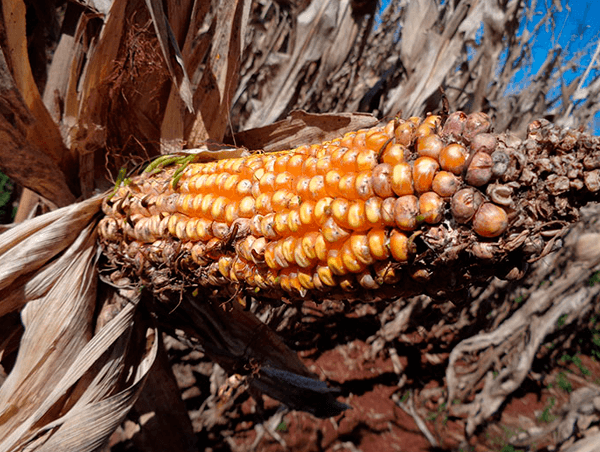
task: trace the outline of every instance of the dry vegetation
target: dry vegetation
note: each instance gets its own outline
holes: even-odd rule
[[[110,279],[96,242],[96,226],[102,200],[123,168],[132,173],[150,158],[187,149],[199,149],[209,158],[229,157],[239,151],[213,142],[225,142],[253,149],[275,150],[326,139],[400,113],[405,117],[440,111],[445,98],[451,110],[484,111],[493,118],[496,132],[510,131],[524,139],[531,119],[545,118],[560,126],[529,130],[529,159],[566,149],[597,156],[599,142],[585,133],[599,108],[598,36],[577,51],[549,46],[547,59],[536,73],[528,72],[541,32],[560,33],[556,14],[568,5],[516,1],[394,1],[378,18],[376,2],[357,0],[70,1],[5,0],[0,11],[0,129],[3,143],[0,168],[21,189],[16,222],[0,235],[0,450],[108,450],[107,439],[114,450],[340,450],[369,450],[392,445],[385,435],[403,439],[402,450],[490,450],[591,450],[600,440],[600,338],[597,301],[600,256],[597,206],[588,208],[574,227],[580,195],[543,199],[549,186],[540,184],[540,202],[529,205],[529,211],[559,213],[561,223],[542,218],[520,231],[548,245],[535,253],[522,252],[517,263],[506,246],[498,260],[509,264],[485,269],[485,283],[463,288],[442,299],[425,295],[390,300],[272,305],[257,297],[246,311],[233,301],[225,311],[216,293],[199,303],[188,293],[151,294],[130,277]],[[368,415],[368,402],[388,410],[384,428]],[[309,414],[286,412],[263,393]],[[443,287],[461,272],[441,273],[436,283]],[[516,73],[526,72],[521,88],[514,85]],[[586,168],[598,168],[598,157],[589,157]],[[579,75],[567,83],[564,74],[573,70]],[[312,416],[338,415],[323,422]],[[529,400],[529,411],[514,406]],[[343,402],[355,407],[343,414]]]

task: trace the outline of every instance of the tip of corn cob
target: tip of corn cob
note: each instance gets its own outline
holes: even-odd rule
[[[531,124],[527,139],[522,142],[509,134],[494,134],[487,114],[456,112],[445,118],[435,115],[404,120],[397,118],[370,129],[348,133],[334,140],[275,153],[254,152],[251,156],[196,163],[192,159],[169,158],[121,186],[104,203],[105,216],[100,223],[100,238],[109,260],[123,264],[155,287],[166,284],[233,288],[275,299],[320,298],[321,294],[379,298],[426,291],[438,294],[462,287],[482,278],[517,274],[522,262],[547,252],[549,240],[577,216],[577,206],[600,189],[598,139],[575,131],[560,129],[540,120]]]

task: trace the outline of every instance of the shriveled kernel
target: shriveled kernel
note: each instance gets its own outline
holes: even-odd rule
[[[473,229],[479,236],[491,238],[500,236],[508,228],[508,217],[504,209],[492,203],[483,203],[473,218]]]
[[[381,163],[374,168],[372,174],[372,186],[373,190],[377,196],[384,197],[389,197],[394,195],[392,188],[392,175],[393,167],[388,163]]]
[[[294,259],[298,266],[302,268],[307,268],[312,266],[316,262],[316,258],[311,258],[306,255],[302,242],[303,239],[296,239],[294,247]]]
[[[227,256],[223,256],[219,258],[218,263],[218,267],[220,274],[226,278],[229,278],[231,270],[233,258]]]
[[[379,160],[383,163],[387,163],[393,166],[399,163],[405,162],[405,159],[408,154],[408,151],[404,145],[398,144],[394,144],[387,147],[382,153]]]
[[[395,203],[397,198],[393,198],[389,197],[391,198],[386,198],[382,201],[381,206],[380,212],[381,218],[381,222],[383,226],[395,226],[396,224],[394,215],[394,211]]]
[[[355,257],[361,262],[365,265],[370,265],[375,262],[375,258],[371,254],[369,247],[368,237],[366,233],[353,233],[347,242]]]
[[[340,250],[340,248],[331,248],[328,250],[327,261],[327,265],[330,269],[333,274],[339,276],[344,275],[348,273],[348,269],[345,267]]]
[[[288,263],[292,264],[296,263],[295,256],[295,250],[296,246],[297,238],[293,237],[294,236],[289,236],[284,239],[282,244],[282,248],[283,254]]]
[[[389,258],[389,252],[388,243],[389,239],[384,229],[373,229],[368,232],[367,237],[369,249],[372,257],[378,260],[385,260]]]
[[[271,214],[266,215],[261,219],[260,224],[260,229],[261,233],[265,238],[270,239],[275,239],[279,236],[275,229],[275,222],[274,220],[275,214],[271,213]]]
[[[431,190],[432,184],[435,174],[439,168],[439,165],[437,161],[430,157],[420,157],[413,163],[413,181],[415,190],[419,193],[423,193]]]
[[[321,232],[326,240],[331,243],[340,241],[348,237],[350,234],[346,229],[337,224],[333,217],[329,217],[321,227]]]
[[[453,174],[449,172],[445,171],[440,171],[436,173],[436,174],[432,183],[432,188],[434,192],[443,197],[449,197],[455,194],[458,189],[460,185],[460,180]]]
[[[298,280],[302,287],[308,290],[312,290],[315,289],[315,285],[313,281],[312,271],[308,271],[303,269],[300,269],[297,273]]]
[[[442,135],[458,136],[462,134],[467,120],[467,116],[464,112],[458,111],[450,114],[445,123],[443,128]]]
[[[214,221],[213,221],[211,226],[212,234],[213,234],[215,238],[217,238],[221,240],[228,238],[231,231],[231,230],[228,224],[224,222]]]
[[[478,187],[482,186],[488,183],[492,176],[493,161],[491,156],[485,152],[481,151],[476,153],[470,163],[465,176],[465,181],[470,185]]]
[[[464,188],[455,193],[451,201],[451,209],[454,219],[459,223],[466,223],[470,221],[483,203],[484,199],[482,194],[477,190],[473,188]]]
[[[354,254],[351,249],[349,239],[344,244],[340,250],[341,259],[344,266],[349,272],[353,273],[357,273],[361,272],[365,269],[366,265],[361,262]]]
[[[417,126],[413,122],[407,121],[398,126],[395,131],[396,142],[404,146],[409,146],[413,143],[414,132]]]
[[[337,285],[337,283],[333,273],[328,266],[317,266],[316,273],[319,279],[324,285],[333,287]]]
[[[453,143],[443,148],[440,153],[439,158],[439,162],[442,169],[451,172],[456,175],[460,175],[464,168],[468,155],[466,148],[462,145],[458,143]]]
[[[416,149],[419,155],[434,158],[432,159],[439,160],[439,155],[444,146],[443,142],[439,136],[435,134],[432,134],[418,139],[416,145]]]
[[[491,126],[491,121],[488,115],[482,112],[475,112],[468,115],[467,120],[465,124],[464,133],[465,137],[469,140],[475,136],[480,133],[486,133],[490,130]]]
[[[316,256],[319,261],[326,261],[328,249],[330,245],[324,238],[323,234],[319,233],[316,237],[314,244],[314,252]],[[304,247],[304,242],[303,245]]]
[[[471,148],[472,152],[485,152],[491,155],[496,149],[497,141],[496,136],[490,133],[479,133],[472,138],[471,144]]]
[[[407,163],[398,163],[393,167],[392,174],[392,190],[399,196],[410,195],[414,193],[413,179],[412,174],[412,167]]]
[[[419,221],[419,215],[418,198],[413,195],[407,195],[396,199],[394,206],[394,218],[398,228],[409,231],[416,229]]]
[[[404,234],[394,229],[390,234],[390,243],[389,247],[393,258],[399,262],[406,262],[409,258],[409,241],[408,237]]]
[[[444,204],[443,200],[437,193],[430,191],[423,194],[419,197],[419,208],[420,214],[425,222],[429,224],[434,224],[438,223],[442,220]]]
[[[380,288],[380,285],[369,271],[365,271],[358,274],[356,278],[361,287],[367,289],[376,290]]]
[[[260,264],[265,262],[265,252],[267,245],[267,240],[263,237],[258,237],[252,244],[250,251],[251,256],[252,260],[255,264]]]

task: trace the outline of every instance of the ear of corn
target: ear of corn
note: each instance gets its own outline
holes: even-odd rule
[[[510,225],[522,220],[513,194],[517,186],[499,183],[522,177],[522,173],[510,174],[521,145],[510,147],[504,139],[490,133],[490,119],[480,112],[468,116],[460,112],[450,115],[442,126],[441,116],[393,120],[379,127],[348,133],[336,140],[274,153],[255,153],[247,157],[181,165],[174,158],[163,160],[167,166],[153,165],[150,170],[121,185],[104,204],[105,217],[100,222],[100,236],[106,253],[113,262],[126,265],[156,284],[185,280],[185,284],[212,286],[234,286],[255,291],[283,291],[291,298],[321,291],[339,290],[384,293],[386,287],[409,288],[412,282],[428,281],[449,249],[492,262],[494,256],[506,255]],[[502,197],[502,191],[512,190],[508,200]]]

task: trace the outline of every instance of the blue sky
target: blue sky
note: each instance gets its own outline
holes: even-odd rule
[[[531,31],[544,15],[548,8],[556,8],[555,4],[561,3],[563,7],[561,12],[557,12],[554,30],[549,27],[542,27],[536,41],[532,42],[532,52],[531,59],[525,69],[518,72],[509,90],[519,90],[526,86],[531,78],[535,75],[543,63],[549,51],[554,48],[560,47],[564,55],[568,56],[580,53],[580,65],[578,71],[565,73],[566,82],[570,82],[585,71],[593,57],[600,38],[600,0],[537,0],[536,13],[527,25],[527,29]],[[584,88],[598,73],[599,69],[592,68],[583,82]],[[592,127],[596,135],[600,135],[600,113],[598,113]],[[559,89],[547,94],[551,99],[560,95]],[[382,0],[382,9],[389,5],[390,0]],[[520,33],[526,24],[522,23]]]

